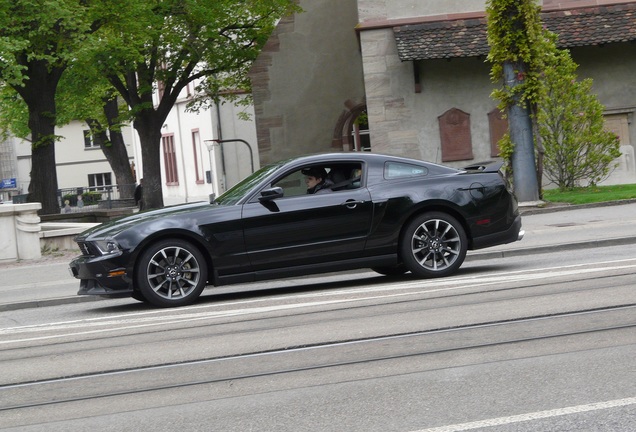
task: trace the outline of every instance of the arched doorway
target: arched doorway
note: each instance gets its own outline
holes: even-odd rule
[[[354,103],[348,100],[345,104],[346,108],[340,116],[334,131],[332,143],[332,147],[340,149],[343,151],[371,151],[368,120],[366,109],[366,102]]]

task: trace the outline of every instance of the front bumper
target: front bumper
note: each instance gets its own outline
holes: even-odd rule
[[[123,265],[124,260],[121,255],[117,257],[100,257],[80,256],[72,260],[69,266],[69,270],[74,277],[80,280],[80,288],[77,295],[96,295],[108,297],[126,297],[131,295],[133,291],[132,274],[132,270]]]

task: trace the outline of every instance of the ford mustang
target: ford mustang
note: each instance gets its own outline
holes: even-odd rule
[[[417,278],[441,277],[453,274],[462,264],[468,251],[514,242],[524,237],[517,202],[501,171],[502,162],[477,163],[462,170],[417,160],[370,153],[349,152],[298,157],[263,167],[218,197],[211,196],[210,202],[197,202],[142,212],[96,226],[80,234],[75,240],[83,253],[70,263],[71,272],[80,282],[79,294],[112,297],[128,296],[161,307],[181,306],[194,302],[206,286],[251,282],[269,279],[364,268],[389,276],[410,272]]]

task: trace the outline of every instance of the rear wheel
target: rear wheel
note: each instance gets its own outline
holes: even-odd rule
[[[191,243],[177,239],[166,239],[152,245],[141,254],[136,273],[136,281],[142,297],[148,302],[158,307],[172,307],[190,304],[198,298],[207,283],[207,267],[203,254]]]
[[[401,258],[406,267],[415,275],[421,277],[442,277],[454,273],[464,261],[467,250],[467,237],[461,224],[453,217],[447,214],[439,212],[429,212],[419,216],[410,222],[404,231],[400,247]]]

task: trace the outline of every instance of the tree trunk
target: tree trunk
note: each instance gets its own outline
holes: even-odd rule
[[[543,189],[542,185],[543,177],[543,173],[544,169],[543,166],[545,151],[540,134],[539,128],[537,120],[538,107],[534,103],[531,108],[531,112],[533,128],[533,135],[535,143],[536,153],[536,163],[537,175],[538,191],[539,199],[542,200],[543,198]]]
[[[535,163],[533,131],[530,109],[527,102],[520,102],[518,99],[508,108],[508,115],[510,138],[514,145],[514,149],[512,157],[513,177],[513,183],[515,195],[520,202],[531,202],[539,200],[539,193]],[[506,62],[503,67],[505,84],[512,88],[519,84],[523,79],[524,70],[523,65],[514,65],[510,62]]]
[[[143,168],[143,209],[155,209],[163,207],[162,181],[161,178],[161,140],[162,138],[161,129],[163,122],[157,122],[147,118],[141,119],[139,118],[134,121],[134,127],[137,131],[139,135]]]
[[[15,86],[14,88],[22,97],[27,105],[29,114],[29,121],[28,125],[31,131],[32,151],[30,181],[27,202],[39,202],[43,205],[40,214],[56,214],[60,212],[60,203],[58,199],[58,185],[55,152],[55,134],[56,112],[55,95],[58,82],[64,68],[51,66],[43,60],[36,60],[27,64],[29,70],[28,74],[30,78],[24,81],[24,86]]]
[[[129,161],[129,157],[123,137],[117,126],[117,122],[119,114],[117,103],[117,99],[105,102],[104,108],[104,112],[108,121],[108,125],[110,136],[109,141],[104,129],[97,120],[87,119],[86,122],[94,133],[94,139],[99,144],[115,175],[115,184],[119,186],[120,198],[134,198],[135,181]]]

